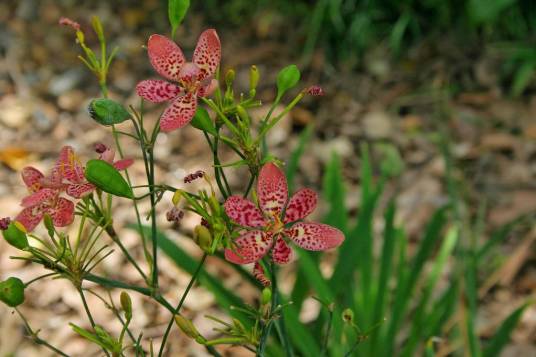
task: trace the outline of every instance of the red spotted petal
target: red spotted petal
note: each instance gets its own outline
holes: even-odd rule
[[[55,166],[54,171],[58,172],[61,177],[73,183],[79,183],[85,181],[84,170],[82,165],[76,156],[72,147],[70,146],[64,146],[60,152],[60,156]]]
[[[178,76],[181,69],[185,62],[185,59],[182,51],[176,43],[164,36],[155,34],[148,39],[148,53],[151,64],[158,73],[167,79],[176,81],[180,80]]]
[[[23,209],[15,219],[17,221],[21,223],[25,228],[29,232],[33,231],[42,219],[44,214],[43,209],[38,206],[28,207]]]
[[[145,99],[154,103],[158,103],[170,100],[174,98],[179,95],[181,91],[180,87],[174,84],[161,80],[144,80],[139,83],[136,87],[136,91],[139,96]]]
[[[226,201],[224,205],[226,213],[232,220],[240,225],[244,226],[253,227],[261,227],[266,224],[265,220],[262,215],[258,208],[250,201],[239,196],[230,196]]]
[[[168,132],[182,127],[189,123],[195,114],[197,103],[197,97],[193,94],[189,93],[174,100],[167,108],[162,115],[160,123],[160,127],[163,132]]]
[[[123,160],[119,160],[113,163],[113,166],[118,170],[124,170],[131,166],[134,162],[134,160],[132,159],[121,159]]]
[[[309,250],[318,251],[325,250],[339,246],[345,239],[344,235],[340,230],[328,225],[317,223],[312,223],[298,222],[289,229],[285,230],[285,234],[296,244],[302,248]]]
[[[218,81],[215,79],[213,79],[203,86],[198,90],[197,95],[201,97],[205,97],[211,95],[215,90],[218,86]]]
[[[296,221],[304,218],[314,211],[316,207],[317,201],[317,195],[315,191],[305,188],[296,192],[291,198],[287,206],[285,216],[284,222],[287,223]]]
[[[265,274],[264,270],[262,266],[259,262],[256,262],[254,266],[253,273],[254,277],[265,287],[267,287],[271,285],[271,281],[270,280]]]
[[[58,191],[53,189],[45,188],[24,198],[21,203],[21,206],[26,207],[31,207],[36,206],[42,203],[47,201],[52,200],[58,195]]]
[[[266,214],[274,214],[278,215],[280,214],[288,199],[288,189],[286,177],[282,171],[273,163],[267,163],[262,168],[259,174],[257,185],[257,193],[261,210]]]
[[[91,193],[95,188],[94,184],[89,183],[85,182],[87,183],[74,184],[70,184],[67,186],[66,193],[70,196],[74,198],[79,199]]]
[[[30,192],[36,192],[42,188],[42,184],[41,182],[44,177],[44,175],[38,170],[33,167],[26,167],[22,169],[21,175],[23,180]]]
[[[272,251],[272,258],[275,263],[280,264],[287,264],[292,260],[294,255],[292,250],[286,243],[283,238],[279,236],[276,241],[276,242]]]
[[[235,239],[236,248],[234,251],[230,249],[225,249],[225,256],[228,261],[237,264],[246,264],[255,262],[259,260],[267,253],[271,246],[273,240],[270,234],[260,231],[250,231]]]
[[[67,226],[73,222],[74,218],[74,203],[71,201],[64,198],[59,198],[54,208],[48,210],[48,212],[51,216],[54,226],[61,227]]]
[[[214,74],[221,60],[221,46],[219,38],[216,31],[213,29],[206,29],[200,36],[193,55],[193,62],[202,70],[202,76],[200,79],[206,78]]]

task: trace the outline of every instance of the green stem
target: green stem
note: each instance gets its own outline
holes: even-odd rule
[[[69,357],[69,355],[68,355],[59,349],[50,344],[46,341],[39,338],[37,334],[39,332],[34,332],[27,320],[24,316],[20,311],[19,309],[15,308],[16,311],[19,315],[23,321],[23,322],[28,333],[32,339],[36,344],[45,346],[60,356]]]
[[[277,284],[275,270],[275,265],[273,261],[270,264],[271,275],[272,281],[272,299],[270,308],[270,312],[268,317],[269,319],[267,323],[262,326],[261,333],[261,338],[257,350],[257,356],[263,357],[265,352],[266,344],[270,334],[273,322],[272,315],[276,306],[278,297],[277,296]]]
[[[105,229],[107,233],[110,237],[119,247],[127,259],[135,268],[140,274],[146,282],[148,282],[148,278],[141,268],[137,263],[135,259],[131,256],[129,252],[120,240],[113,226],[107,225]]]
[[[175,312],[172,316],[169,322],[165,331],[160,349],[158,356],[161,357],[163,354],[167,339],[169,335],[171,329],[173,325],[175,315],[179,313],[182,306],[190,290],[197,279],[200,272],[205,262],[208,255],[205,252],[200,261],[196,270],[192,276],[176,308],[175,307]]]
[[[152,259],[153,263],[152,274],[152,284],[153,288],[158,288],[158,280],[157,247],[157,237],[156,206],[156,196],[154,190],[151,190],[150,200],[151,206],[151,230],[152,252]],[[150,186],[154,186],[154,172],[155,168],[154,163],[154,158],[153,147],[151,146],[148,150],[149,168],[148,179],[148,183]]]
[[[89,308],[82,289],[83,288],[79,287],[78,290],[79,293],[85,310],[88,318],[93,329],[95,332],[95,327],[96,325],[93,318]],[[106,355],[106,356],[110,356],[107,350],[103,348],[103,350]]]
[[[212,346],[220,344],[240,344],[244,342],[244,338],[240,337],[228,337],[226,338],[221,338],[212,340],[205,342],[206,347],[207,346]]]

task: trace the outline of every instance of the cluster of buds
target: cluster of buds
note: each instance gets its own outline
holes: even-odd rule
[[[188,175],[184,177],[184,183],[190,183],[197,179],[202,178],[204,177],[205,173],[205,172],[201,170],[197,170],[196,172],[189,174]]]
[[[166,213],[166,218],[168,222],[172,222],[176,224],[180,223],[184,216],[184,212],[176,207],[174,207]]]

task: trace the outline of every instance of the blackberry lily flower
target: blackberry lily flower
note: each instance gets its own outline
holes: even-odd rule
[[[23,199],[21,204],[24,208],[15,219],[23,225],[28,232],[32,231],[39,223],[47,213],[51,216],[53,224],[58,227],[63,227],[69,225],[74,220],[74,203],[67,199],[59,196],[61,192],[62,188],[59,177],[53,172],[52,177],[47,179],[39,170],[32,167],[25,167],[22,171],[22,178],[30,193],[30,195]]]
[[[213,77],[220,62],[221,56],[221,47],[218,35],[214,29],[207,29],[199,37],[193,56],[193,62],[187,62],[179,46],[167,37],[157,34],[150,36],[147,47],[150,61],[154,69],[162,76],[176,84],[161,80],[145,80],[139,83],[136,88],[137,94],[147,100],[156,103],[167,101],[171,102],[162,115],[160,123],[160,127],[163,132],[168,132],[182,127],[189,123],[195,114],[197,103],[197,98],[208,96],[216,89],[218,82]]]
[[[224,206],[227,214],[233,221],[242,226],[249,229],[234,241],[236,249],[226,249],[225,254],[226,259],[237,264],[246,264],[260,261],[271,249],[271,257],[276,264],[285,264],[291,261],[293,256],[292,249],[288,246],[287,241],[291,241],[303,249],[321,251],[339,246],[344,240],[344,234],[339,230],[326,224],[300,221],[315,210],[317,202],[317,194],[312,190],[306,188],[298,190],[288,201],[288,187],[286,178],[281,170],[272,163],[267,163],[261,169],[257,184],[257,193],[259,204],[259,208],[252,202],[239,196],[232,196],[227,199]]]

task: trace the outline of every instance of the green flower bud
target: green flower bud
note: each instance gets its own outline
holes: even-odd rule
[[[235,72],[233,69],[229,69],[226,74],[225,77],[225,82],[227,87],[231,87],[234,81],[235,77]]]
[[[178,189],[180,190],[176,190],[172,198],[172,202],[176,207],[180,201],[182,197],[182,190]]]
[[[134,195],[130,186],[119,172],[114,166],[103,160],[92,159],[88,161],[86,165],[85,176],[88,181],[92,183],[103,191],[118,196],[133,199]]]
[[[237,105],[236,109],[239,116],[241,120],[245,123],[249,125],[250,121],[249,116],[246,110],[241,105]]]
[[[123,122],[130,118],[130,113],[120,104],[112,100],[103,98],[92,100],[89,105],[88,110],[91,117],[93,119],[102,125],[109,126],[114,124],[118,124]]]
[[[206,252],[209,252],[211,248],[212,242],[212,236],[208,228],[202,225],[199,225],[194,228],[194,232],[195,240],[201,249]]]
[[[259,81],[260,75],[258,69],[255,65],[252,65],[250,68],[250,91],[255,91],[257,87]]]
[[[354,319],[354,312],[349,307],[342,312],[342,318],[344,322],[349,323],[353,323]]]
[[[262,290],[261,303],[263,305],[269,304],[271,301],[272,296],[272,292],[270,288],[267,287]]]
[[[16,222],[11,222],[6,230],[2,231],[3,236],[6,241],[11,245],[17,248],[22,250],[28,247],[28,242],[24,227],[19,222],[15,221]]]
[[[214,215],[220,215],[222,211],[220,203],[214,195],[213,194],[210,198],[209,196],[209,204]]]
[[[132,318],[132,301],[128,293],[124,291],[120,293],[120,300],[121,306],[125,314],[126,319],[129,320]]]
[[[0,283],[0,301],[11,307],[15,307],[22,304],[25,298],[24,293],[25,285],[19,278],[11,277],[6,280]]]
[[[206,340],[198,331],[192,321],[186,318],[181,315],[176,315],[174,319],[176,323],[183,333],[189,337],[196,340],[199,343],[203,344]]]

